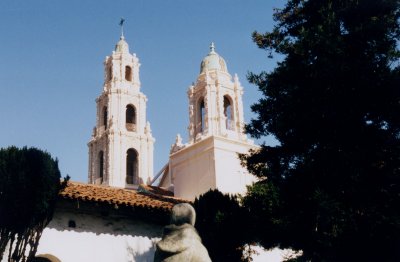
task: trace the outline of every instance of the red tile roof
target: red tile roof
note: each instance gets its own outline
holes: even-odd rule
[[[141,190],[139,191],[103,186],[73,182],[70,181],[65,189],[60,193],[60,197],[67,199],[78,200],[90,202],[94,202],[108,204],[115,206],[125,206],[138,207],[168,211],[170,211],[175,204],[185,202],[187,201],[164,195],[159,195],[153,192],[146,193],[147,190]]]

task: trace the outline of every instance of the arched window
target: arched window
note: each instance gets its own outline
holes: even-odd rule
[[[201,99],[200,103],[199,104],[199,118],[200,130],[198,131],[203,132],[205,128],[205,108],[204,99]]]
[[[102,119],[102,123],[105,129],[107,129],[108,113],[107,107],[105,105],[103,108],[102,117],[103,115]]]
[[[139,181],[138,176],[138,155],[135,149],[130,148],[130,149],[127,150],[126,161],[126,184],[135,184],[137,185]]]
[[[128,131],[136,131],[136,112],[135,108],[131,105],[127,105],[126,108],[126,127]]]
[[[38,255],[30,260],[30,261],[35,262],[61,262],[61,260],[54,256],[50,254],[41,254],[39,255]]]
[[[104,174],[104,152],[102,151],[100,151],[98,155],[98,163],[99,167],[98,178],[102,178],[100,179],[103,180]]]
[[[51,260],[45,257],[35,257],[29,261],[36,262],[52,262]]]
[[[132,81],[132,70],[130,66],[125,66],[125,79],[128,81]]]
[[[224,96],[224,115],[226,118],[226,129],[230,130],[234,130],[234,124],[233,113],[233,109],[231,104],[231,100],[228,96]]]
[[[73,220],[69,220],[68,223],[68,227],[75,228],[76,228],[76,222]]]

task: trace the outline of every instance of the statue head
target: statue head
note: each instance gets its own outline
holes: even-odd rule
[[[182,204],[177,204],[173,207],[171,217],[171,224],[173,224],[178,225],[178,226],[186,223],[191,225],[194,226],[196,217],[196,214],[194,209],[190,204],[186,203],[180,203]]]

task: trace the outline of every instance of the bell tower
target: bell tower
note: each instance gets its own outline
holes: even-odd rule
[[[190,86],[187,93],[189,101],[189,142],[183,145],[181,137],[177,136],[176,141],[171,147],[168,167],[160,181],[160,187],[173,188],[175,196],[186,199],[192,200],[211,189],[217,188],[224,193],[244,193],[247,186],[256,180],[240,163],[238,153],[246,153],[251,149],[257,149],[253,142],[247,138],[243,131],[244,126],[243,105],[242,99],[243,89],[237,76],[232,77],[229,73],[224,59],[216,53],[213,42],[210,47],[210,51],[202,61],[196,83]]]
[[[209,54],[201,61],[200,72],[196,84],[189,87],[188,93],[189,103],[189,143],[193,143],[209,136],[220,136],[242,141],[247,141],[247,137],[243,132],[244,125],[242,96],[243,90],[236,73],[232,82],[232,77],[228,72],[225,60],[215,52],[215,45],[211,42]]]
[[[104,83],[102,92],[96,100],[97,110],[96,126],[94,127],[92,136],[88,144],[89,150],[89,162],[88,183],[128,188],[136,188],[138,184],[151,182],[153,171],[153,145],[155,140],[152,136],[150,125],[146,118],[146,106],[147,98],[140,90],[141,85],[139,77],[139,60],[136,55],[129,52],[129,46],[122,34],[111,55],[106,57],[104,64]]]

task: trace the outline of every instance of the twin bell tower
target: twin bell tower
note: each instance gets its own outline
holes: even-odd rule
[[[140,90],[141,85],[139,75],[140,62],[136,55],[129,52],[129,46],[122,34],[111,55],[106,57],[104,64],[104,83],[102,92],[96,100],[97,110],[96,125],[88,145],[89,149],[89,166],[88,183],[93,184],[132,189],[137,189],[140,184],[156,184],[173,192],[176,197],[192,200],[210,189],[218,189],[224,193],[244,193],[247,185],[256,181],[241,164],[237,153],[246,153],[251,149],[258,149],[243,132],[244,122],[242,97],[243,89],[237,76],[232,77],[229,73],[224,59],[215,50],[215,45],[211,44],[209,53],[202,60],[197,82],[188,88],[189,111],[188,142],[184,144],[179,134],[171,148],[168,162],[160,172],[153,179],[153,149],[155,140],[152,135],[150,124],[146,118],[146,108],[147,98]]]
[[[96,125],[88,145],[89,149],[89,173],[88,182],[92,184],[100,184],[117,187],[130,188],[136,188],[140,184],[147,184],[152,180],[153,170],[153,147],[155,140],[152,135],[149,123],[146,118],[146,108],[147,98],[140,90],[141,85],[139,75],[140,62],[136,55],[129,52],[129,46],[122,34],[111,56],[107,56],[104,62],[104,79],[103,91],[96,100],[97,112]]]

